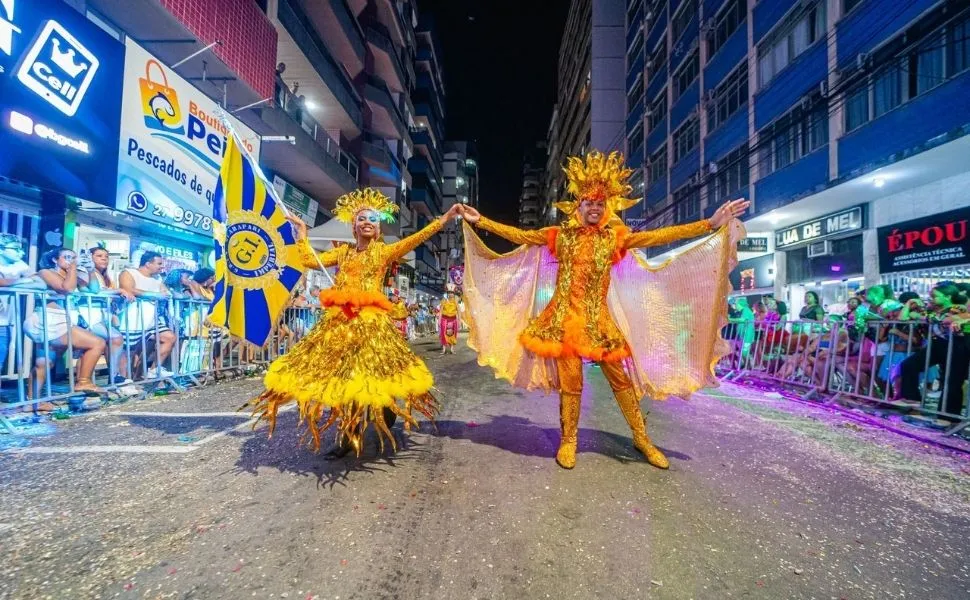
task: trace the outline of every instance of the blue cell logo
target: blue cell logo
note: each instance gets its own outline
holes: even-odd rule
[[[128,199],[128,210],[141,213],[147,209],[148,205],[147,199],[143,193],[138,191],[134,191],[129,194]]]

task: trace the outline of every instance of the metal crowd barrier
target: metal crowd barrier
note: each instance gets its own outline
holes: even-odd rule
[[[189,385],[202,385],[228,372],[239,374],[257,369],[284,353],[316,324],[322,314],[318,308],[288,308],[267,344],[260,349],[231,339],[226,331],[204,324],[209,306],[207,301],[181,297],[142,297],[130,302],[117,294],[80,292],[63,295],[52,292],[7,288],[0,291],[10,308],[0,326],[9,340],[9,350],[0,360],[0,430],[13,428],[8,417],[26,408],[30,411],[48,403],[63,403],[76,406],[85,394],[78,387],[79,356],[88,344],[80,338],[82,330],[103,340],[104,346],[91,377],[93,383],[104,390],[108,397],[143,397],[164,386],[179,392]],[[163,348],[171,349],[164,361],[158,361],[158,351]]]
[[[726,380],[753,378],[801,389],[805,399],[836,401],[842,398],[891,407],[905,412],[913,411],[952,422],[945,434],[952,435],[970,426],[970,411],[967,406],[968,374],[970,370],[970,337],[956,333],[938,323],[924,320],[914,321],[867,321],[863,323],[799,321],[732,323],[722,332],[732,345],[732,352],[721,360],[717,368]]]

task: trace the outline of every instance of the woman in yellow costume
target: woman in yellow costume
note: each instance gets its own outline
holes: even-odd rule
[[[468,206],[461,209],[466,221],[464,292],[470,329],[469,345],[479,352],[479,363],[493,368],[498,376],[521,388],[560,391],[561,443],[555,460],[566,469],[575,467],[584,359],[599,363],[633,435],[634,445],[654,467],[669,468],[668,460],[648,437],[639,402],[644,394],[660,400],[671,395],[687,396],[703,386],[716,384],[712,367],[729,348],[718,334],[726,319],[726,300],[731,288],[727,276],[736,263],[736,241],[744,232],[736,218],[746,210],[748,201],[726,202],[709,220],[651,231],[631,232],[616,216],[638,202],[627,198],[633,189],[626,183],[631,173],[618,152],[607,156],[594,151],[584,159],[570,158],[567,165],[568,192],[576,200],[556,205],[568,218],[561,226],[525,231],[490,221]],[[714,232],[701,243],[657,269],[629,250],[661,245]],[[467,223],[524,246],[504,256],[489,251]]]
[[[334,214],[336,218],[353,226],[355,242],[316,254],[307,241],[307,226],[298,219],[290,218],[299,240],[302,265],[307,268],[337,267],[334,285],[319,294],[326,315],[289,352],[272,363],[264,379],[266,390],[255,401],[255,414],[269,422],[271,435],[279,407],[293,401],[298,403],[301,423],[306,424],[314,449],[319,450],[321,433],[333,425],[337,431],[337,445],[330,457],[343,457],[352,447],[359,456],[366,428],[373,423],[382,451],[385,438],[397,449],[390,427],[398,416],[407,428],[417,425],[412,410],[432,420],[438,408],[431,393],[433,379],[425,364],[415,355],[395,328],[388,314],[392,307],[383,292],[384,277],[390,265],[437,233],[458,211],[454,208],[418,232],[391,245],[381,242],[381,221],[391,221],[398,207],[376,189],[366,188],[338,198]]]
[[[405,303],[395,291],[391,302],[392,306],[389,315],[399,333],[405,340],[409,339],[408,324],[409,311]]]
[[[442,355],[449,351],[454,355],[457,342],[459,324],[458,319],[458,304],[450,292],[446,292],[444,297],[440,305],[439,328],[439,337],[442,347]]]

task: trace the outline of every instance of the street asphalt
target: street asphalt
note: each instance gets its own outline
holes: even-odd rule
[[[761,599],[970,599],[970,459],[812,407],[728,384],[685,401],[646,402],[650,434],[671,460],[671,470],[661,471],[643,461],[597,367],[587,369],[577,468],[566,472],[553,461],[559,438],[557,398],[514,389],[477,364],[473,353],[463,346],[455,356],[439,356],[430,341],[414,345],[434,371],[443,407],[436,426],[405,433],[395,427],[402,449],[380,456],[372,439],[361,456],[331,461],[300,446],[295,411],[283,413],[273,439],[235,410],[261,390],[259,378],[216,384],[179,394],[122,404],[56,422],[54,431],[6,444],[0,456],[0,598],[353,599],[393,598],[500,599],[552,598]]]

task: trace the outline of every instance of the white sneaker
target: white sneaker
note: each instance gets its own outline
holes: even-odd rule
[[[163,367],[157,367],[156,369],[149,372],[153,378],[169,378],[174,376],[173,372],[168,370]]]

